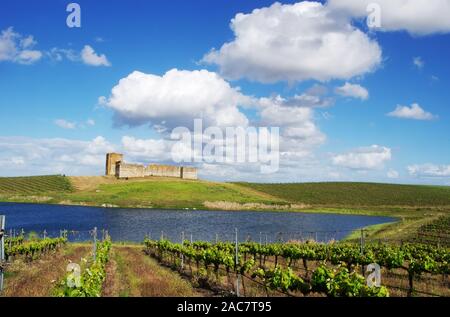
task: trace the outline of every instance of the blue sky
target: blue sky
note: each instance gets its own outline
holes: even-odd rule
[[[237,109],[252,123],[270,122],[270,116],[262,120],[264,110],[278,109],[275,113],[306,107],[308,111],[298,115],[298,122],[287,122],[286,116],[277,121],[281,128],[301,128],[306,134],[290,138],[282,135],[286,144],[295,144],[294,149],[281,148],[290,158],[285,162],[282,155],[278,174],[256,175],[244,166],[200,166],[204,178],[227,180],[284,181],[367,181],[450,185],[450,90],[450,26],[436,22],[449,6],[439,7],[438,2],[430,4],[433,18],[420,15],[420,6],[409,11],[400,22],[388,13],[395,9],[396,1],[379,1],[383,10],[380,29],[370,30],[365,24],[359,8],[350,1],[343,1],[344,7],[336,8],[335,1],[317,3],[316,7],[293,1],[283,1],[278,7],[271,1],[180,0],[174,1],[77,1],[81,8],[81,28],[69,28],[66,24],[68,1],[6,1],[0,3],[0,66],[0,166],[5,176],[60,172],[73,175],[102,173],[104,151],[121,150],[130,160],[144,162],[167,161],[165,145],[158,141],[168,137],[155,131],[154,124],[161,121],[169,131],[181,118],[167,111],[155,114],[152,108],[172,107],[166,102],[158,106],[151,102],[162,99],[161,95],[136,95],[140,89],[131,85],[124,86],[123,95],[113,95],[112,89],[133,72],[163,77],[171,68],[191,72],[204,69],[219,76],[221,83],[228,83],[232,89],[239,87],[241,96],[251,97],[257,105],[225,105],[226,112]],[[313,12],[325,12],[331,25],[344,35],[328,55],[288,44],[293,39],[312,37],[321,41],[333,31],[316,25],[318,19],[291,21],[282,12],[293,10],[296,3]],[[224,43],[243,43],[251,38],[252,23],[270,24],[271,19],[282,21],[283,29],[273,26],[271,36],[282,44],[273,45],[268,42],[249,51],[234,46],[230,52],[223,49]],[[316,97],[319,103],[326,99],[331,102],[325,106],[298,104],[291,106],[271,100],[278,95],[288,101],[301,94]],[[231,20],[239,13],[247,14],[247,22],[230,27]],[[27,50],[40,53],[35,59],[21,59],[20,53]],[[136,97],[140,103],[131,116],[125,110]],[[369,48],[378,47],[381,55],[363,58]],[[293,60],[277,60],[277,53],[289,55]],[[261,98],[270,98],[270,106],[259,106]],[[358,35],[357,43],[346,42],[349,35]],[[267,8],[264,16],[251,12],[259,8]],[[307,65],[308,59],[317,52],[320,58]],[[214,48],[217,55],[208,61],[205,57]],[[21,46],[31,34],[35,43]],[[281,70],[277,67],[284,62],[293,68]],[[86,46],[93,50],[90,55],[82,57]],[[205,109],[217,109],[216,104],[204,104]],[[342,22],[337,12],[344,12],[346,22]],[[240,42],[236,38],[237,31],[245,35]],[[347,95],[338,92],[347,83]],[[311,87],[319,87],[320,93],[311,93]],[[365,98],[359,95],[360,89],[369,93]],[[154,152],[154,141],[161,147]],[[150,90],[163,86],[144,86]],[[333,58],[343,62],[330,64]],[[99,103],[100,96],[105,96],[105,102]],[[232,93],[226,89],[224,99]],[[351,25],[351,31],[340,26]],[[7,47],[13,41],[15,48]]]

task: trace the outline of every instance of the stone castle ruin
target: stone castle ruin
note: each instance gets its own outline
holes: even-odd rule
[[[124,162],[123,158],[123,154],[115,153],[107,153],[106,158],[106,176],[114,176],[120,179],[136,178],[140,178],[153,176],[162,177],[172,177],[186,179],[198,179],[197,172],[197,168],[189,167],[154,164],[146,166],[139,164],[129,164]]]

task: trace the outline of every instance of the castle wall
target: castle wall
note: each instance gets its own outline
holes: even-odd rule
[[[116,163],[122,161],[123,159],[123,155],[118,153],[108,153],[106,156],[106,168],[105,175],[110,176],[115,176],[116,174]]]
[[[182,167],[181,170],[181,178],[186,179],[194,179],[194,180],[198,179],[197,170],[197,168],[187,167]]]
[[[192,167],[185,167],[166,165],[153,164],[146,166],[139,164],[130,164],[123,162],[123,154],[113,153],[108,153],[106,157],[106,175],[115,176],[118,178],[139,178],[151,176],[162,177],[171,177],[187,179],[198,179],[197,173],[197,169]]]
[[[154,164],[147,166],[145,169],[145,176],[149,176],[170,177],[175,177],[180,178],[181,176],[181,167],[175,166],[163,165],[159,165]]]
[[[143,165],[133,164],[127,164],[121,162],[117,164],[116,169],[116,177],[121,178],[141,178],[145,176],[144,171],[144,167]]]

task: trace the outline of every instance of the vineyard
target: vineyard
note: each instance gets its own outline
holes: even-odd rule
[[[67,242],[67,239],[63,237],[57,238],[48,238],[26,241],[22,235],[17,237],[11,238],[6,239],[5,244],[5,255],[7,260],[19,256],[25,257],[28,261],[32,261],[42,254],[55,250],[63,245]]]
[[[34,289],[44,288],[49,296],[64,297],[90,297],[131,295],[136,296],[159,296],[209,294],[228,297],[240,296],[335,297],[437,296],[450,296],[450,248],[428,244],[406,243],[399,245],[380,243],[357,244],[340,242],[318,243],[312,240],[269,243],[243,242],[222,242],[186,241],[175,243],[163,238],[156,240],[145,238],[143,244],[133,246],[113,243],[106,231],[100,241],[96,241],[97,229],[91,231],[93,243],[74,244],[67,241],[66,231],[61,231],[61,238],[38,238],[32,235],[9,236],[5,239],[6,271],[6,284],[20,292],[20,283],[31,283],[28,287]],[[47,261],[46,271],[49,277],[42,288],[43,277],[39,275],[39,267]],[[64,255],[71,249],[82,255],[73,262]],[[158,290],[165,287],[172,290],[164,292]],[[15,291],[7,288],[7,294]]]
[[[391,246],[382,244],[366,245],[362,251],[358,245],[348,244],[289,243],[278,243],[265,245],[256,243],[241,243],[237,246],[232,243],[185,242],[181,245],[164,240],[157,241],[146,239],[145,243],[148,253],[164,263],[180,270],[185,270],[184,259],[189,267],[187,271],[193,279],[199,280],[213,288],[222,283],[223,274],[229,281],[228,290],[233,290],[230,273],[241,277],[241,287],[246,294],[245,279],[261,284],[269,296],[268,290],[282,293],[288,296],[310,295],[321,296],[388,296],[388,287],[367,287],[364,279],[365,267],[375,262],[387,271],[394,272],[399,269],[405,272],[408,282],[407,296],[412,296],[415,292],[414,280],[426,273],[432,275],[443,281],[444,288],[448,288],[450,253],[448,249],[423,245],[405,244],[401,246]]]
[[[341,182],[337,183],[330,182],[328,183],[297,183],[271,184],[249,183],[237,183],[241,186],[250,188],[285,200],[291,202],[296,202],[315,205],[330,206],[343,206],[347,207],[358,206],[450,206],[450,187],[440,186],[403,185],[391,184],[365,183],[345,183]]]
[[[51,192],[68,192],[72,191],[72,186],[70,182],[66,177],[59,175],[53,175],[51,176],[40,176],[18,177],[0,177],[0,194],[37,194]]]
[[[414,242],[432,244],[437,245],[441,245],[446,247],[450,247],[450,216],[443,216],[430,223],[428,223],[420,227],[417,231],[417,235],[412,239]]]
[[[95,259],[90,263],[87,266],[79,277],[75,274],[82,272],[77,272],[76,269],[68,273],[59,284],[59,287],[54,294],[59,297],[100,297],[102,289],[102,287],[106,277],[106,264],[108,263],[111,246],[111,240],[108,236],[103,242],[99,243],[96,250]]]

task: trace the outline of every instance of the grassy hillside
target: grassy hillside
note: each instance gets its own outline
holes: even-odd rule
[[[267,194],[257,192],[250,188],[242,188],[238,185],[203,181],[193,181],[164,178],[149,178],[151,179],[141,180],[117,181],[109,183],[102,181],[96,187],[92,186],[92,181],[88,182],[90,186],[86,186],[84,190],[79,190],[64,197],[73,202],[101,205],[105,203],[120,206],[147,206],[163,208],[179,208],[190,207],[203,208],[206,201],[222,201],[242,203],[263,203],[272,204],[282,201]],[[78,180],[75,187],[79,189],[83,187]]]
[[[72,190],[72,186],[68,178],[63,176],[57,175],[53,175],[51,176],[41,176],[19,177],[0,177],[0,194],[34,194],[54,192],[68,192]]]
[[[401,185],[391,184],[363,183],[344,183],[303,183],[281,184],[271,184],[239,183],[240,186],[250,188],[288,201],[314,205],[355,207],[360,206],[414,206],[418,207],[425,206],[450,206],[450,187],[438,186]]]

